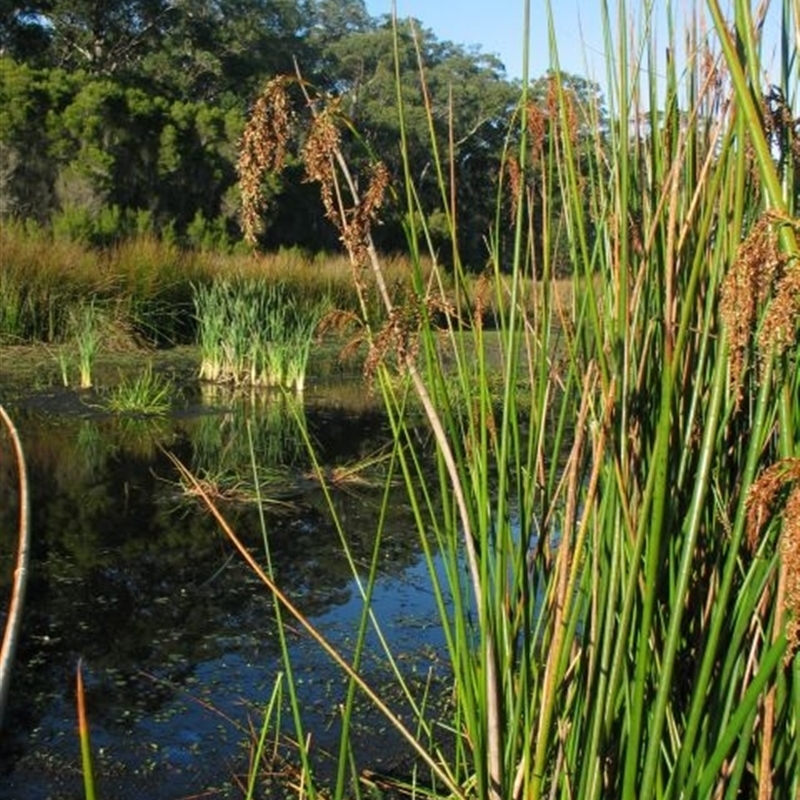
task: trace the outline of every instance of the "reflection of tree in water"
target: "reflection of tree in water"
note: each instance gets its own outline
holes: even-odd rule
[[[256,463],[263,467],[287,467],[297,463],[307,450],[300,434],[298,421],[303,419],[303,400],[289,393],[264,390],[231,389],[224,386],[205,384],[201,387],[206,406],[222,406],[221,412],[205,414],[190,422],[186,427],[195,449],[191,464],[194,471],[215,474],[230,472],[252,473],[251,440]]]
[[[275,663],[276,643],[271,597],[225,540],[211,516],[195,501],[187,502],[179,495],[172,466],[158,445],[166,445],[186,464],[198,458],[198,452],[250,468],[249,444],[245,449],[247,415],[226,419],[214,414],[200,420],[151,421],[127,420],[145,425],[132,428],[121,425],[122,420],[29,418],[26,430],[33,495],[35,540],[29,607],[19,657],[27,666],[16,682],[10,713],[17,716],[21,733],[39,726],[52,701],[69,693],[76,657],[84,656],[91,677],[90,688],[104,698],[97,711],[103,724],[126,724],[161,711],[176,700],[178,688],[195,679],[197,665],[221,663],[237,654],[255,664]],[[307,615],[318,615],[352,598],[352,575],[324,497],[315,481],[303,480],[292,512],[267,513],[267,534],[277,581]],[[339,409],[310,407],[303,413],[326,468],[369,454],[387,440],[385,422],[373,412],[345,414]],[[333,488],[333,503],[355,562],[365,575],[376,543],[383,485]],[[258,458],[267,458],[277,442],[290,459],[294,476],[306,475],[308,462],[297,448],[296,408],[258,401],[260,405],[247,404]],[[392,490],[391,511],[381,535],[381,571],[398,572],[417,558],[417,544],[403,489]],[[234,529],[264,564],[263,541],[257,511],[252,504],[227,504],[223,509]],[[196,427],[213,423],[222,433],[197,434]],[[8,505],[3,501],[0,523],[8,530]],[[312,646],[300,658],[319,658]],[[0,491],[7,493],[8,481],[4,479]]]

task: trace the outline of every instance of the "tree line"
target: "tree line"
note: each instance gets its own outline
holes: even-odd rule
[[[438,140],[459,219],[461,258],[479,270],[486,259],[486,235],[496,215],[499,168],[522,93],[520,83],[509,79],[498,57],[438,38],[420,22],[371,17],[360,0],[53,0],[0,4],[0,216],[102,246],[137,233],[150,233],[188,246],[229,248],[241,241],[236,163],[239,139],[258,93],[272,76],[299,73],[317,95],[335,98],[352,134],[343,146],[354,162],[376,156],[386,164],[397,195],[404,196],[400,108],[409,168],[433,243],[446,254],[449,243],[432,136]],[[317,188],[304,181],[302,165],[290,157],[280,175],[264,178],[265,211],[259,247],[298,246],[315,252],[336,247],[336,233],[323,214]],[[597,134],[586,127],[603,103],[598,86],[578,76],[560,76],[581,110],[585,137]],[[386,251],[404,247],[404,218],[400,210],[388,210],[375,237]],[[552,118],[551,74],[535,79],[530,94],[544,119]],[[526,179],[535,199],[536,164]],[[300,91],[293,102],[303,105]]]

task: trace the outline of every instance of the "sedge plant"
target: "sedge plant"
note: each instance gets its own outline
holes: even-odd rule
[[[133,378],[123,376],[118,384],[109,391],[104,403],[105,408],[113,412],[132,413],[161,416],[166,414],[170,408],[175,388],[171,380],[160,373],[154,372],[152,363],[149,364]]]
[[[80,304],[72,313],[70,318],[73,337],[77,353],[77,362],[79,373],[79,386],[83,389],[91,388],[93,384],[93,375],[94,367],[101,345],[101,318],[100,311],[94,300]]]
[[[200,378],[205,381],[262,387],[288,388],[302,394],[315,330],[322,313],[321,303],[303,304],[292,295],[282,283],[273,284],[258,278],[233,280],[218,279],[208,284],[197,284],[193,288],[201,357]]]
[[[760,21],[738,0],[731,20],[709,0],[710,34],[699,15],[689,20],[679,50],[673,18],[664,43],[652,38],[648,3],[634,28],[625,2],[602,6],[608,63],[608,111],[578,95],[559,69],[557,43],[551,33],[552,68],[540,94],[523,81],[496,177],[496,221],[487,235],[490,262],[483,286],[498,314],[498,357],[489,359],[479,293],[468,328],[451,324],[444,284],[457,290],[468,280],[458,254],[457,153],[429,107],[430,154],[452,243],[453,274],[418,269],[431,241],[424,224],[407,225],[415,291],[395,301],[370,233],[384,203],[397,199],[411,221],[427,218],[406,159],[402,193],[393,198],[387,170],[375,156],[366,174],[354,176],[338,144],[349,123],[336,104],[308,96],[308,131],[299,154],[348,250],[357,287],[364,270],[371,271],[385,310],[377,321],[362,300],[368,372],[381,393],[394,436],[390,477],[402,474],[437,601],[452,671],[452,706],[447,721],[431,717],[431,706],[406,692],[412,722],[401,719],[363,679],[359,647],[348,660],[305,621],[304,626],[350,679],[342,719],[351,718],[354,693],[363,691],[416,753],[427,780],[404,782],[413,795],[500,799],[797,797],[800,768],[796,736],[800,703],[800,433],[798,429],[798,164],[796,2],[781,2],[782,86],[760,86]],[[298,123],[287,102],[288,77],[268,84],[245,131],[240,168],[246,232],[257,233],[259,181],[264,171],[279,169]],[[335,798],[359,791],[358,755],[344,724]],[[304,766],[302,794],[318,795],[296,696],[294,718]],[[244,556],[275,596],[279,613],[299,614],[268,573],[241,547]],[[554,269],[565,251],[572,267],[572,293],[558,292]],[[362,628],[381,629],[370,605],[374,574],[360,587],[364,605]],[[403,94],[398,76],[397,111],[403,119]],[[430,436],[419,436],[419,409]]]

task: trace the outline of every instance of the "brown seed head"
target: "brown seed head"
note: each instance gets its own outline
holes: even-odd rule
[[[769,305],[766,317],[758,339],[759,348],[765,353],[774,349],[779,356],[797,342],[797,338],[800,331],[800,269],[800,257],[788,258],[778,250],[776,235],[773,239],[774,251],[771,255],[774,265],[773,271],[774,293]],[[800,233],[800,221],[775,218],[776,225],[793,225]]]
[[[540,157],[544,147],[547,129],[547,114],[537,102],[529,101],[527,111],[527,127],[531,142],[531,152],[534,162]]]
[[[346,213],[344,223],[341,227],[341,238],[354,265],[362,265],[366,263],[368,256],[368,247],[373,223],[377,221],[379,212],[383,204],[389,183],[389,173],[384,163],[378,162],[371,165],[369,182],[366,190],[358,203]]]
[[[800,648],[800,482],[794,488],[787,501],[785,509],[781,545],[781,555],[786,573],[786,584],[785,607],[789,617],[787,623],[788,653],[793,654]]]
[[[800,458],[786,458],[767,468],[752,485],[747,498],[747,540],[752,553],[758,547],[762,530],[775,515],[780,501],[785,495],[785,489],[790,489],[783,508],[780,547],[782,566],[786,573],[786,590],[784,598],[784,609],[787,613],[788,654],[793,654],[800,645]]]
[[[286,76],[279,76],[269,81],[256,102],[241,139],[237,167],[240,184],[242,208],[241,215],[243,232],[247,242],[253,244],[263,225],[261,217],[265,204],[261,183],[266,172],[280,172],[284,163],[294,115],[287,89],[291,79]]]
[[[335,200],[335,182],[334,157],[340,145],[341,139],[336,117],[338,106],[334,103],[330,103],[314,117],[308,137],[302,149],[302,156],[308,182],[319,182],[322,200],[326,215],[335,224],[339,225],[339,216]]]
[[[747,352],[752,342],[759,308],[771,294],[777,275],[780,271],[783,259],[778,248],[774,227],[768,217],[763,217],[755,225],[738,250],[736,261],[723,282],[720,304],[720,311],[723,323],[727,328],[730,345],[731,384],[739,403],[743,395],[744,373]],[[763,328],[772,328],[768,318]]]
[[[508,177],[510,196],[510,222],[513,226],[522,196],[522,173],[518,159],[512,155],[508,160],[506,164],[506,170]]]

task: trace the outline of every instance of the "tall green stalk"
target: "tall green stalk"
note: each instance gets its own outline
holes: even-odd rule
[[[756,246],[768,251],[773,231],[783,256],[773,259],[784,272],[796,268],[792,166],[779,175],[759,111],[758,44],[745,2],[736,3],[737,48],[715,1],[708,4],[719,37],[700,40],[701,20],[690,19],[682,52],[671,5],[668,9],[667,59],[662,68],[651,2],[640,9],[639,27],[631,30],[626,3],[602,4],[610,89],[608,117],[561,70],[549,5],[553,71],[540,83],[523,84],[497,171],[497,211],[487,238],[490,263],[467,318],[440,317],[452,297],[466,297],[470,287],[458,251],[458,149],[429,102],[423,59],[419,80],[427,111],[430,162],[438,183],[437,209],[448,223],[454,267],[423,273],[422,253],[433,246],[424,194],[416,186],[403,123],[400,143],[413,294],[395,299],[363,208],[381,189],[373,178],[355,176],[338,146],[326,155],[334,171],[318,173],[356,269],[370,268],[384,308],[378,320],[361,301],[373,379],[382,393],[395,444],[393,468],[402,475],[430,576],[453,672],[452,740],[447,761],[425,703],[413,703],[415,736],[372,694],[371,699],[410,742],[444,791],[467,797],[520,800],[547,798],[704,798],[765,794],[774,774],[790,774],[798,767],[792,737],[797,721],[797,667],[787,666],[779,508],[757,539],[747,527],[760,471],[798,452],[798,415],[791,401],[799,383],[796,338],[762,354],[759,329],[769,324],[780,283],[764,280],[735,295]],[[373,571],[362,591],[364,606],[354,660],[336,660],[349,676],[336,796],[342,796],[357,757],[347,734],[369,620]],[[497,331],[485,330],[486,296],[496,301]],[[568,288],[554,277],[566,254],[572,274]],[[328,111],[308,95],[312,126]],[[797,59],[796,41],[785,38],[784,64]],[[346,551],[347,531],[330,503]],[[398,69],[397,114],[405,115]],[[784,26],[790,27],[792,4],[784,0]]]

